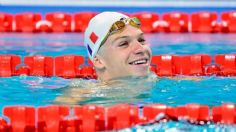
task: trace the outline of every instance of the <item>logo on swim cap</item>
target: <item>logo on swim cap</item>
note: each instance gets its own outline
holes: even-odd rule
[[[93,31],[90,36],[91,41],[95,44],[98,38],[98,37]]]

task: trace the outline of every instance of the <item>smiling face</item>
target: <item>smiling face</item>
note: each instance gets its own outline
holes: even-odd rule
[[[148,74],[149,72],[150,60],[151,56],[151,52],[150,48],[145,39],[144,36],[143,32],[138,28],[128,25],[126,25],[126,26],[122,31],[109,36],[105,43],[101,46],[96,57],[98,60],[99,64],[95,62],[95,65],[96,69],[104,72],[104,75],[102,80],[108,80],[121,77],[130,76],[144,76]]]

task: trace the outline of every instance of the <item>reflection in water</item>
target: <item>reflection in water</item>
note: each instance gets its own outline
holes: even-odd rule
[[[123,78],[114,80],[108,84],[100,83],[95,80],[91,80],[77,79],[73,80],[70,86],[60,89],[60,95],[56,99],[56,103],[73,105],[80,104],[92,104],[109,105],[121,103],[137,104],[140,105],[150,103],[160,103],[172,106],[182,105],[190,103],[197,103],[205,105],[213,106],[220,105],[223,103],[236,103],[234,99],[236,96],[234,93],[236,92],[235,86],[236,80],[235,78],[226,78],[213,76],[209,77],[200,77],[178,76],[174,78],[168,78],[162,77],[160,78],[154,75],[150,75],[150,76],[142,78]]]
[[[8,78],[1,78],[0,81],[1,85],[0,96],[0,106],[7,105],[13,105],[20,104],[37,106],[51,104],[56,102],[57,103],[63,104],[63,102],[67,104],[84,104],[89,103],[105,105],[109,105],[119,103],[128,103],[141,105],[144,103],[162,103],[171,106],[182,105],[190,103],[197,103],[212,106],[220,105],[223,103],[236,103],[236,84],[236,79],[233,77],[218,77],[216,76],[204,77],[200,80],[192,79],[183,79],[183,77],[178,77],[177,79],[152,76],[141,78],[125,78],[114,80],[108,84],[100,83],[95,80],[75,79],[74,80],[57,77],[45,78],[47,77],[18,76],[14,77]]]
[[[69,104],[71,105],[82,104],[93,103],[97,104],[108,105],[120,103],[144,103],[146,97],[146,99],[150,98],[151,89],[152,89],[157,82],[158,80],[157,76],[153,74],[151,74],[145,77],[129,77],[121,78],[113,80],[108,83],[101,83],[95,80],[91,80],[77,79],[72,81],[71,85],[65,88],[64,87],[64,92],[62,96],[58,97],[56,100],[57,103]],[[151,103],[150,100],[149,103]]]
[[[110,105],[118,103],[128,103],[141,105],[144,103],[162,103],[169,106],[174,105],[184,105],[190,103],[197,103],[212,106],[221,105],[222,103],[229,102],[235,103],[236,93],[235,85],[236,81],[235,77],[218,77],[214,76],[206,77],[202,77],[202,80],[192,81],[194,80],[181,79],[184,77],[178,77],[177,79],[161,77],[159,78],[154,75],[150,75],[150,76],[138,78],[123,78],[114,80],[108,84],[100,83],[96,80],[91,80],[77,79],[73,80],[56,77],[47,78],[43,77],[20,76],[8,78],[1,78],[0,81],[1,85],[0,96],[0,104],[1,108],[7,105],[26,105],[39,106],[52,104],[56,97],[57,99],[57,103],[73,105],[78,104],[85,104],[90,103],[104,105]],[[136,126],[130,129],[123,131],[162,131],[166,130],[171,131],[223,131],[221,130],[230,131],[235,130],[235,126],[231,126],[212,124],[198,125],[190,124],[189,122],[177,121],[179,122],[170,121],[166,123],[161,123],[145,126]]]

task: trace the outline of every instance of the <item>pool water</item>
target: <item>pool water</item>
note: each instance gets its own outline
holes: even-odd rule
[[[88,56],[83,45],[83,33],[56,33],[48,34],[44,33],[40,34],[22,33],[0,33],[0,54],[15,54],[23,56],[27,56],[32,55],[39,54],[51,56],[59,56],[61,55],[72,54]],[[172,33],[168,34],[162,33],[158,33],[156,34],[146,34],[147,41],[149,41],[152,47],[153,54],[179,54],[177,55],[188,54],[203,53],[212,55],[219,54],[227,54],[236,52],[236,34],[206,34],[202,33],[200,34],[188,33],[184,34]]]
[[[202,125],[197,125],[186,122],[188,121],[181,120],[177,122],[175,121],[170,121],[156,124],[145,126],[136,126],[132,128],[126,129],[121,130],[120,132],[130,132],[134,131],[134,132],[138,131],[151,132],[158,132],[162,131],[169,132],[201,132],[234,132],[236,127],[232,125],[220,125],[212,123],[210,123]]]
[[[126,78],[125,83],[129,85],[114,85],[111,87],[107,87],[97,84],[96,80],[74,79],[66,79],[58,77],[52,77],[14,76],[15,77],[0,78],[1,89],[0,92],[0,109],[7,105],[26,105],[39,106],[57,103],[59,103],[54,101],[59,97],[70,96],[69,91],[75,90],[75,93],[85,93],[78,96],[80,100],[72,103],[81,104],[93,103],[105,106],[120,103],[127,103],[140,105],[152,103],[161,103],[172,106],[183,105],[190,103],[197,103],[212,106],[220,105],[227,102],[236,103],[236,81],[235,77],[219,77],[215,76],[197,77],[197,81],[190,80],[183,76],[179,77],[181,79],[162,78],[151,76],[151,78],[144,78],[149,81],[143,82],[143,78]],[[87,54],[83,45],[83,34],[79,33],[54,33],[50,34],[4,33],[0,33],[0,54],[14,54],[22,56],[22,57],[40,54],[54,57],[62,55],[71,54],[82,55],[87,57]],[[216,54],[223,54],[236,53],[236,34],[167,34],[162,33],[158,34],[147,34],[146,37],[152,46],[153,55],[160,54],[176,54],[180,55],[201,53],[208,54],[212,56]],[[210,131],[221,130],[233,130],[234,126],[219,126],[212,124],[200,126],[193,125],[183,121],[176,122],[172,121],[164,124],[156,124],[149,126],[137,126],[131,129],[125,129],[124,131],[150,130],[153,131],[165,130],[174,131],[202,131],[206,129]],[[84,86],[89,86],[89,92],[83,87],[77,88],[81,85]],[[72,88],[67,88],[67,86],[72,86]],[[73,84],[77,83],[78,87]]]

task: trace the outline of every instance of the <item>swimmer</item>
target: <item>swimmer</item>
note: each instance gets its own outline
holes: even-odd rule
[[[150,66],[152,54],[151,52],[150,45],[146,40],[143,31],[139,28],[141,27],[141,23],[138,18],[134,17],[129,17],[126,15],[116,12],[102,12],[91,19],[85,32],[84,40],[84,44],[87,50],[89,57],[93,64],[96,71],[99,82],[108,83],[120,78],[131,77],[143,77],[153,75],[153,74],[150,70]],[[188,77],[185,79],[190,80],[195,79]]]
[[[131,77],[143,77],[151,75],[156,76],[149,71],[152,53],[151,52],[150,46],[145,39],[144,34],[140,28],[141,24],[138,18],[134,17],[129,17],[126,15],[116,12],[102,12],[91,19],[85,32],[84,39],[84,44],[87,50],[88,55],[94,66],[98,79],[99,83],[105,85],[117,82],[113,80],[122,78]],[[88,90],[80,89],[82,94],[88,92]],[[60,97],[57,99],[68,100],[64,97]],[[77,101],[78,97],[73,98]]]
[[[143,32],[140,28],[141,24],[138,18],[134,17],[129,17],[126,15],[116,12],[102,12],[91,19],[85,32],[84,39],[84,44],[87,50],[89,57],[93,64],[97,74],[98,80],[98,85],[95,85],[91,82],[87,84],[73,82],[72,84],[77,84],[70,86],[69,92],[67,92],[70,97],[65,96],[61,96],[56,99],[56,101],[75,103],[82,100],[80,96],[86,95],[90,93],[94,93],[93,87],[96,87],[96,89],[101,89],[105,87],[109,84],[111,86],[115,84],[120,84],[116,81],[123,78],[131,77],[135,77],[150,81],[156,82],[158,79],[156,75],[150,71],[151,56],[152,55],[149,43],[148,44],[146,40]],[[144,85],[139,85],[139,87],[143,87]]]

